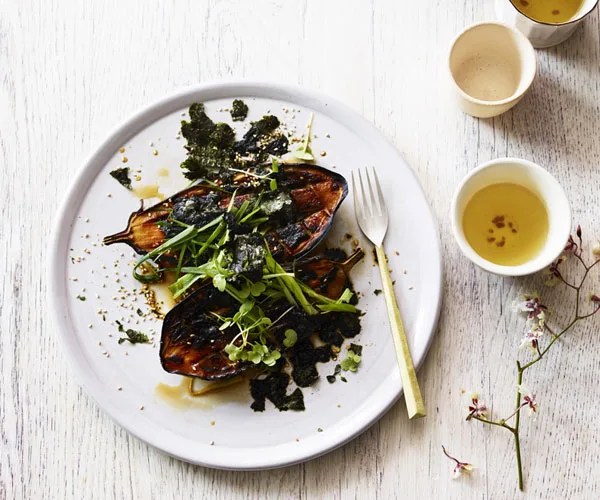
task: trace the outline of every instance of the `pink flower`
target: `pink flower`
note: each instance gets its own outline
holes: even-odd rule
[[[519,349],[524,349],[526,348],[530,350],[534,353],[538,352],[539,341],[539,337],[544,333],[543,330],[537,329],[528,331],[526,335],[521,341],[521,344],[519,345]]]
[[[522,384],[517,386],[518,392],[523,395],[523,402],[519,408],[528,407],[530,415],[537,414],[538,410],[538,404],[536,401],[536,394],[535,394],[528,390],[529,389]]]
[[[543,329],[548,308],[542,304],[536,292],[532,294],[522,294],[522,298],[521,302],[515,301],[513,305],[515,310],[518,312],[526,313],[528,326],[532,329],[539,328]]]
[[[442,444],[443,453],[456,464],[453,470],[453,479],[456,479],[461,476],[463,472],[471,473],[473,469],[473,465],[465,462],[461,462],[455,458],[450,455]]]
[[[474,417],[482,418],[486,417],[488,408],[484,405],[479,403],[478,397],[478,393],[471,393],[471,402],[468,407],[469,413],[466,418],[467,421],[471,420]]]

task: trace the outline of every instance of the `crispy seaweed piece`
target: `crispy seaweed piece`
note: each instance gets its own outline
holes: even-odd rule
[[[116,180],[124,187],[129,190],[133,189],[132,188],[131,180],[129,176],[130,171],[129,167],[121,167],[123,168],[118,168],[111,171],[110,175]]]
[[[255,400],[250,407],[255,411],[265,411],[265,400],[268,399],[281,411],[293,410],[302,412],[305,408],[302,391],[298,388],[293,391],[290,395],[287,395],[287,389],[290,379],[289,375],[285,373],[273,373],[263,379],[257,378],[250,381],[251,396]]]
[[[232,104],[230,112],[233,121],[244,121],[246,118],[249,110],[247,105],[240,99],[235,99]]]

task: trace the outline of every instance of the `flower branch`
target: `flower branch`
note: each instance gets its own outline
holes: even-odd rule
[[[535,358],[523,364],[517,359],[516,405],[513,413],[503,419],[495,420],[488,417],[486,406],[480,402],[478,395],[473,394],[468,408],[467,421],[476,420],[484,424],[504,428],[512,433],[514,439],[518,476],[518,486],[521,491],[524,487],[521,453],[520,431],[521,411],[528,408],[530,416],[538,413],[538,405],[536,394],[527,389],[523,383],[524,374],[530,368],[542,360],[555,343],[578,323],[595,315],[600,311],[600,295],[592,294],[588,298],[593,305],[593,310],[585,314],[580,313],[582,288],[589,276],[590,271],[600,262],[600,241],[594,246],[593,253],[596,259],[592,264],[588,265],[583,257],[583,244],[581,227],[577,226],[576,239],[570,236],[565,249],[565,253],[552,263],[547,272],[549,279],[546,284],[550,285],[561,283],[575,291],[575,309],[571,319],[564,328],[557,333],[546,325],[546,318],[549,311],[536,294],[525,294],[519,302],[515,303],[515,309],[526,316],[526,330],[525,335],[521,342],[520,347],[530,349]],[[567,255],[573,255],[584,270],[583,275],[578,284],[574,284],[564,278],[561,266],[567,259]],[[541,344],[546,332],[550,333],[550,339],[543,348]],[[514,423],[511,427],[507,422],[514,418]],[[447,456],[457,462],[457,467],[460,462],[448,455],[444,449]]]

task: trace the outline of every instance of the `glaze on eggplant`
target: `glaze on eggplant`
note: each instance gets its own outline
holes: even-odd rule
[[[233,339],[236,333],[234,327],[223,331],[219,331],[219,324],[211,312],[231,317],[237,310],[238,306],[228,294],[220,292],[209,283],[200,288],[172,309],[165,317],[163,322],[160,352],[160,358],[164,371],[213,381],[228,379],[240,373],[243,369],[243,362],[237,361],[233,362],[223,350]]]
[[[278,189],[272,194],[288,197],[289,211],[274,213],[267,224],[269,229],[265,235],[274,257],[281,261],[288,261],[308,253],[322,241],[330,227],[335,213],[348,192],[347,183],[343,176],[319,166],[306,164],[281,164],[276,175]],[[204,185],[192,186],[149,208],[131,213],[126,230],[104,238],[104,244],[125,243],[132,247],[138,254],[144,254],[160,246],[167,238],[165,231],[158,223],[168,221],[176,204],[189,199],[201,203],[209,197],[218,209],[225,210],[231,199],[231,193],[237,189],[234,204],[239,207],[246,199],[255,199],[264,188],[249,176],[244,174],[239,174],[234,179],[232,185],[225,186],[220,190]],[[267,200],[270,193],[266,192]]]
[[[209,283],[197,290],[176,306],[165,316],[162,329],[160,356],[162,366],[168,372],[210,380],[221,380],[233,377],[245,370],[251,363],[230,360],[223,348],[230,343],[238,332],[237,327],[230,327],[223,331],[219,330],[220,322],[211,312],[227,317],[233,316],[239,306],[228,294],[217,290]],[[308,284],[320,293],[334,300],[338,298],[349,283],[348,274],[353,266],[364,256],[364,252],[359,248],[344,262],[321,258],[312,258],[296,264],[296,273]],[[313,324],[318,326],[312,331],[307,331],[304,339],[299,339],[308,342],[308,337],[314,333],[321,335],[318,325],[332,323],[325,321],[328,316],[323,314],[321,322],[315,316]],[[268,315],[279,316],[280,310],[264,311]],[[293,326],[299,329],[300,317]],[[285,329],[283,322],[279,329]],[[295,352],[299,352],[299,345]]]

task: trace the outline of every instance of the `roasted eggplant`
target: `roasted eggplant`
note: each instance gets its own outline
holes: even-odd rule
[[[306,164],[285,164],[280,166],[276,178],[278,189],[263,196],[260,206],[269,219],[266,223],[266,238],[273,256],[283,262],[298,258],[308,253],[322,241],[330,227],[335,213],[348,192],[347,183],[343,176],[318,166]],[[226,211],[235,190],[234,205],[239,207],[248,199],[256,199],[264,187],[256,182],[251,176],[241,173],[234,178],[232,184],[218,188],[205,185],[192,186],[149,208],[140,210],[131,214],[127,228],[123,231],[104,238],[104,244],[125,243],[132,247],[137,253],[144,254],[158,247],[167,239],[168,233],[160,226],[171,217],[179,218],[186,215],[188,223],[200,226],[208,215]]]
[[[231,317],[237,309],[233,299],[225,293],[220,292],[209,283],[201,287],[176,306],[166,315],[163,323],[160,352],[161,363],[165,371],[215,381],[230,378],[240,373],[244,367],[241,361],[232,362],[223,350],[233,339],[236,333],[233,327],[220,332],[218,320],[209,312]]]
[[[222,349],[233,340],[238,331],[234,326],[221,331],[217,316],[232,316],[239,306],[228,294],[218,291],[209,283],[201,287],[172,309],[166,316],[163,323],[161,340],[160,357],[163,368],[168,372],[210,380],[221,380],[233,377],[242,372],[250,364],[246,362],[232,361]],[[339,298],[345,287],[349,285],[348,274],[353,266],[364,256],[364,252],[359,249],[343,262],[322,258],[312,258],[296,264],[295,269],[298,277],[318,292],[332,299]]]

